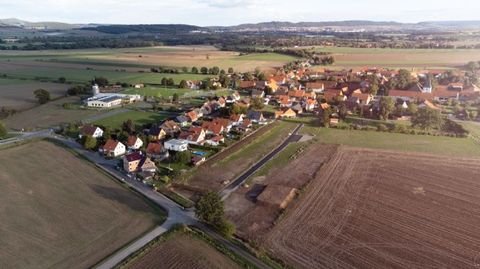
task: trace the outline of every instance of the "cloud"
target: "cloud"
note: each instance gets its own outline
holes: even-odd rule
[[[218,8],[231,8],[244,7],[248,8],[253,6],[255,1],[251,0],[201,0],[200,2],[205,4],[211,7]]]

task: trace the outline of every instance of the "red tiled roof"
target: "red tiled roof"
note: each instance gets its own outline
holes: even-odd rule
[[[107,151],[114,151],[117,146],[119,142],[112,139],[108,139],[104,146],[103,147],[104,150]]]
[[[127,146],[132,147],[130,146],[134,146],[138,138],[139,137],[135,136],[132,135],[128,137],[127,142]]]
[[[80,131],[80,132],[82,135],[93,136],[97,128],[96,126],[90,125],[84,125]]]
[[[149,143],[146,149],[147,154],[158,154],[162,152],[163,147],[161,143],[156,143],[152,142],[150,143]]]

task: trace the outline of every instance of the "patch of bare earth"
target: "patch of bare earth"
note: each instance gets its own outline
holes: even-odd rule
[[[476,268],[480,266],[480,177],[480,159],[458,158],[419,154],[345,148],[341,148],[318,172],[304,194],[288,209],[286,214],[275,227],[259,240],[262,246],[275,256],[285,261],[296,268]]]

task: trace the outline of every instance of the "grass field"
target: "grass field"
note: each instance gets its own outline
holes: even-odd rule
[[[381,67],[409,67],[419,69],[427,67],[430,68],[451,68],[464,65],[470,61],[480,61],[480,50],[442,49],[383,49],[330,47],[317,47],[316,51],[328,52],[332,53],[336,61],[335,66],[343,67],[364,66],[372,67],[376,66]]]
[[[162,221],[164,214],[150,206],[141,198],[120,185],[90,164],[62,148],[48,142],[40,141],[0,151],[0,188],[3,192],[0,198],[0,242],[0,268],[89,268],[110,254],[149,230]]]
[[[227,89],[212,90],[210,91],[200,90],[180,89],[176,88],[154,87],[149,86],[144,88],[139,89],[133,88],[126,89],[123,93],[132,94],[137,94],[142,96],[157,97],[167,97],[165,98],[172,97],[176,92],[180,98],[187,98],[205,96],[225,96],[230,95],[231,91]]]
[[[80,99],[77,97],[67,97],[69,98],[64,98],[41,105],[14,115],[4,120],[4,122],[8,128],[17,130],[26,129],[26,130],[38,128],[46,128],[59,125],[63,123],[70,123],[84,120],[90,117],[97,116],[108,112],[106,111],[101,111],[82,109],[64,109],[62,105],[65,103],[79,103]]]
[[[220,269],[227,268],[242,268],[242,267],[220,252],[198,235],[194,234],[196,232],[184,231],[181,230],[177,231],[170,231],[154,244],[130,262],[120,268],[144,269],[151,268],[179,269],[202,268],[216,268]]]
[[[94,122],[94,124],[103,126],[115,129],[121,129],[122,123],[128,120],[132,120],[134,124],[138,125],[142,125],[154,123],[157,123],[165,119],[165,115],[158,114],[153,112],[135,111],[127,111],[129,112],[121,113],[117,114]]]
[[[303,127],[300,132],[306,134],[315,135],[318,142],[329,144],[337,144],[376,149],[380,149],[417,152],[443,155],[458,156],[472,156],[470,157],[480,156],[480,145],[475,144],[473,140],[465,138],[454,138],[438,136],[409,135],[403,134],[366,131],[346,130],[342,130],[330,128],[310,127]]]
[[[8,79],[0,78],[0,107],[4,107],[11,108],[18,110],[26,109],[34,106],[38,103],[34,96],[33,92],[37,89],[41,88],[49,91],[52,98],[63,96],[66,94],[66,91],[69,86],[64,84],[52,83],[47,83],[37,82],[26,80]]]

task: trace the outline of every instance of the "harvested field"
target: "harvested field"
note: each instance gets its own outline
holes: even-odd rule
[[[62,105],[65,103],[73,103],[78,104],[80,101],[79,97],[67,97],[41,105],[25,111],[16,114],[8,118],[4,121],[8,128],[17,130],[26,129],[26,130],[38,128],[45,128],[53,126],[57,126],[63,123],[67,123],[79,121],[98,115],[108,112],[106,111],[101,111],[82,109],[64,109]]]
[[[250,187],[246,188],[240,188],[236,191],[226,200],[225,204],[226,214],[237,226],[237,234],[246,239],[255,240],[264,235],[272,228],[282,210],[279,206],[283,201],[288,199],[289,192],[293,189],[300,190],[315,177],[315,175],[320,168],[331,156],[336,151],[337,145],[326,145],[316,144],[309,147],[296,159],[274,169],[270,169],[266,176],[255,177]],[[265,186],[268,194],[268,186],[279,186],[280,191],[286,190],[282,198],[280,203],[274,203],[279,200],[273,197],[269,203],[262,200],[262,194],[264,197]],[[276,158],[270,162],[276,162]]]
[[[227,268],[241,268],[241,267],[208,244],[190,234],[177,232],[172,236],[168,238],[165,242],[160,242],[153,247],[143,256],[135,260],[126,266],[126,268],[139,269],[158,269],[162,268],[169,269],[190,269],[199,268],[197,269],[209,268],[213,269],[216,268],[220,269]]]
[[[475,268],[480,266],[480,183],[480,159],[445,157],[424,154],[358,149],[342,147],[332,156],[331,160],[320,169],[315,178],[309,185],[307,191],[288,209],[286,214],[270,232],[262,238],[262,246],[276,256],[296,268]]]
[[[33,93],[36,89],[40,89],[40,88],[48,90],[50,93],[52,98],[54,98],[65,95],[66,91],[69,86],[64,84],[46,83],[21,80],[0,79],[0,107],[4,107],[12,109],[21,110],[25,109],[30,108],[38,104],[35,98]]]
[[[89,268],[104,258],[157,225],[161,220],[161,212],[152,208],[141,198],[120,185],[85,161],[66,150],[48,142],[40,141],[0,151],[0,188],[2,192],[0,201],[0,268]]]
[[[188,181],[188,185],[195,188],[205,190],[219,190],[223,187],[222,182],[226,180],[232,180],[280,144],[286,138],[288,134],[295,126],[295,124],[283,122],[279,122],[263,127],[256,133],[247,138],[241,142],[226,150],[217,155],[202,165],[196,170],[194,175]]]

